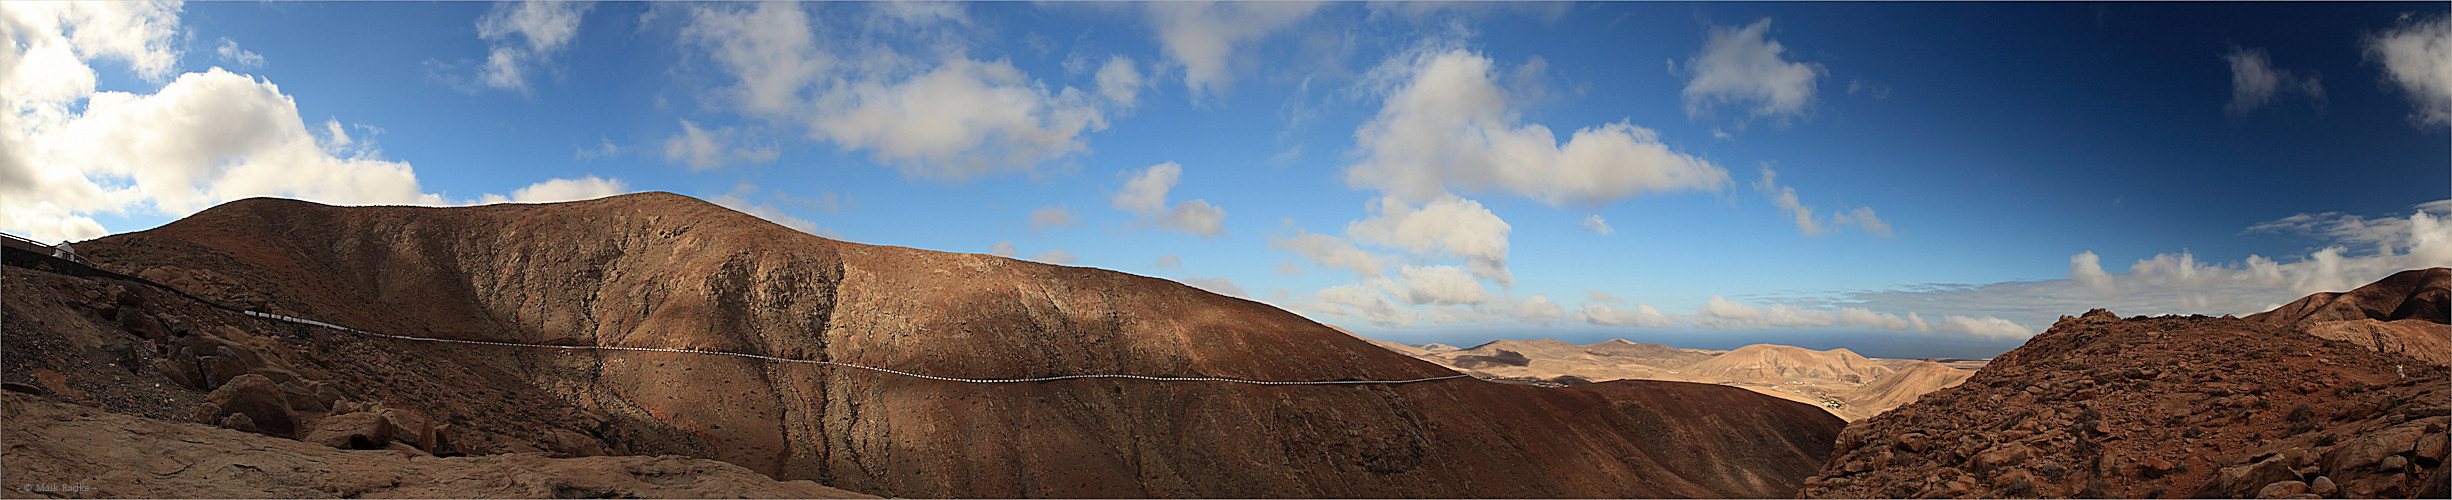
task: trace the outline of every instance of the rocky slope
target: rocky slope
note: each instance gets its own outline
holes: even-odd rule
[[[2410,356],[2437,365],[2452,364],[2452,329],[2444,326],[2445,319],[2452,308],[2452,269],[2432,268],[2400,272],[2374,283],[2343,293],[2318,293],[2272,310],[2248,316],[2248,320],[2294,327],[2320,337],[2349,342],[2379,351]]]
[[[247,318],[116,279],[65,277],[10,268],[8,357],[0,377],[28,389],[43,387],[46,369],[95,406],[167,420],[194,420],[344,446],[395,444],[425,453],[478,455],[535,450],[567,456],[671,454],[718,459],[764,474],[887,496],[1383,497],[1787,496],[1820,464],[1843,422],[1807,406],[1721,386],[1635,381],[1552,389],[1460,379],[1404,385],[1292,386],[1099,380],[980,385],[692,354],[550,350],[404,342]],[[980,378],[1119,373],[1281,380],[1407,379],[1451,374],[1439,366],[1392,353],[1277,309],[1151,278],[993,257],[841,243],[811,236],[683,196],[649,193],[573,203],[456,208],[334,207],[271,198],[233,202],[156,229],[78,244],[84,255],[105,269],[170,285],[206,300],[396,334],[524,343],[713,349]]]
[[[335,497],[344,498],[875,498],[802,481],[776,481],[736,465],[710,460],[665,456],[551,458],[541,453],[440,458],[410,450],[350,450],[191,423],[169,422],[57,402],[12,392],[0,393],[1,441],[5,442],[8,488],[0,493],[10,497],[161,498]]]
[[[2446,497],[2446,425],[2452,421],[2452,378],[2444,367],[2255,321],[2197,316],[2122,319],[2100,309],[2079,318],[2067,318],[1984,368],[1966,382],[1849,427],[1838,442],[1839,451],[1800,494],[1810,497],[2081,497],[2104,498],[2175,497]]]

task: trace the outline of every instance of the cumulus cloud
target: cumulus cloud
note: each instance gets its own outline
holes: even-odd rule
[[[957,57],[915,77],[897,81],[878,79],[851,82],[820,97],[812,124],[813,133],[848,149],[870,149],[880,161],[900,166],[906,173],[923,177],[955,179],[1027,169],[1040,163],[1088,150],[1080,135],[1107,127],[1103,111],[1090,102],[1084,92],[1068,87],[1051,92],[1005,61],[983,62]]]
[[[733,83],[720,97],[744,113],[806,124],[810,139],[831,142],[845,150],[867,151],[877,160],[913,177],[953,180],[1024,171],[1089,150],[1081,135],[1106,128],[1109,108],[1130,104],[1112,100],[1126,95],[1125,87],[1102,87],[1100,96],[1068,86],[1050,88],[1004,60],[983,61],[966,57],[955,42],[921,43],[939,48],[935,54],[905,55],[866,40],[823,44],[802,5],[777,2],[748,7],[710,6],[695,8],[682,33],[683,42],[706,53]],[[1131,73],[1120,67],[1106,75],[1102,83],[1129,84]],[[939,16],[892,17],[902,23],[959,22]],[[902,10],[886,9],[874,15],[891,17]],[[820,47],[852,51],[840,55]]]
[[[1491,298],[1491,294],[1483,288],[1477,278],[1463,269],[1451,266],[1408,266],[1401,267],[1398,274],[1406,289],[1403,300],[1409,304],[1422,305],[1428,304],[1439,305],[1477,304]]]
[[[84,113],[35,141],[32,162],[54,172],[65,166],[86,179],[70,180],[107,205],[146,202],[162,212],[183,215],[224,201],[254,196],[288,196],[336,203],[443,204],[441,196],[421,192],[409,164],[379,159],[366,150],[327,150],[300,120],[295,103],[272,83],[216,69],[181,75],[152,96],[107,91],[90,95]],[[119,180],[117,187],[103,188],[90,177]]]
[[[1079,221],[1079,217],[1066,206],[1059,205],[1036,208],[1032,212],[1029,227],[1032,231],[1062,229],[1074,227]]]
[[[1315,292],[1316,301],[1295,302],[1289,306],[1301,310],[1357,318],[1382,326],[1410,326],[1420,317],[1419,313],[1403,306],[1388,298],[1379,288],[1392,287],[1384,277],[1362,283],[1354,283],[1329,287]],[[1369,286],[1375,282],[1379,286]]]
[[[1609,235],[1614,233],[1614,229],[1598,214],[1590,214],[1582,220],[1581,225],[1586,230],[1602,235]]]
[[[1625,303],[1624,299],[1606,293],[1593,290],[1586,290],[1587,298],[1588,302],[1609,303]]]
[[[2368,60],[2382,62],[2387,79],[2406,93],[2414,106],[2411,118],[2419,123],[2431,125],[2452,125],[2452,17],[2438,16],[2430,20],[2405,15],[2400,26],[2365,36],[2365,50]]]
[[[1500,190],[1554,205],[1569,203],[1600,204],[1645,193],[1721,189],[1728,181],[1726,171],[1705,160],[1669,149],[1653,131],[1623,121],[1577,130],[1563,145],[1546,125],[1520,123],[1520,115],[1509,107],[1515,99],[1496,82],[1492,60],[1469,50],[1432,47],[1401,55],[1372,72],[1371,80],[1387,82],[1383,109],[1354,133],[1362,159],[1346,169],[1346,182],[1418,203],[1445,196],[1450,187],[1469,191]]]
[[[1169,206],[1166,201],[1168,192],[1175,186],[1181,175],[1181,167],[1172,161],[1145,168],[1137,173],[1130,174],[1123,188],[1110,201],[1115,208],[1142,216],[1145,222],[1158,227],[1177,230],[1207,238],[1226,235],[1221,223],[1227,215],[1223,210],[1203,200],[1193,200]]]
[[[1155,2],[1144,5],[1147,19],[1157,38],[1162,52],[1170,62],[1183,67],[1185,85],[1195,100],[1220,92],[1235,79],[1235,68],[1252,64],[1237,55],[1237,48],[1251,43],[1269,34],[1289,27],[1316,11],[1322,4],[1310,2]]]
[[[1182,266],[1180,258],[1172,254],[1168,254],[1160,257],[1152,266],[1157,268],[1181,270]]]
[[[1791,61],[1784,58],[1785,46],[1767,37],[1771,20],[1766,18],[1744,27],[1718,26],[1711,28],[1703,48],[1685,63],[1688,80],[1682,92],[1689,116],[1702,116],[1719,104],[1747,105],[1751,117],[1766,117],[1803,115],[1814,100],[1817,82],[1827,72],[1818,65]]]
[[[1049,264],[1062,265],[1068,265],[1077,263],[1079,259],[1074,255],[1064,250],[1058,249],[1048,251],[1032,257],[1029,259],[1031,260]]]
[[[1870,234],[1883,237],[1891,237],[1895,234],[1888,223],[1880,219],[1873,209],[1865,207],[1837,211],[1828,218],[1832,227],[1825,227],[1815,215],[1813,207],[1801,203],[1793,187],[1777,184],[1777,172],[1765,165],[1761,170],[1761,178],[1753,186],[1791,219],[1802,233],[1810,236],[1826,234],[1838,227],[1856,227]]]
[[[263,65],[263,58],[260,54],[242,49],[234,40],[225,37],[219,39],[215,52],[216,57],[220,60],[225,61],[242,68],[251,68]]]
[[[1391,197],[1377,198],[1371,205],[1372,217],[1350,223],[1345,231],[1359,241],[1403,249],[1412,253],[1464,259],[1475,276],[1492,280],[1504,287],[1512,287],[1512,276],[1506,266],[1511,226],[1474,200],[1448,195],[1418,206],[1410,205]]]
[[[1012,257],[1018,254],[1017,248],[1009,241],[1000,241],[992,245],[988,252],[991,255],[1006,257]]]
[[[692,170],[707,170],[737,162],[758,163],[770,162],[779,157],[779,151],[770,147],[738,147],[733,145],[739,133],[729,126],[707,131],[689,120],[679,120],[683,130],[665,141],[664,155],[667,161],[686,165]]]
[[[1100,95],[1119,105],[1130,106],[1135,103],[1139,91],[1145,84],[1145,78],[1131,58],[1117,54],[1103,64],[1095,76],[1096,88]]]
[[[489,87],[506,90],[526,91],[529,69],[533,66],[543,64],[566,47],[576,35],[582,16],[594,5],[580,2],[540,1],[496,3],[477,23],[478,33],[491,47],[487,58],[479,70],[478,81]]]
[[[1577,315],[1577,319],[1586,323],[1605,326],[1631,326],[1663,328],[1676,326],[1680,320],[1673,315],[1664,313],[1647,304],[1637,304],[1634,309],[1620,309],[1606,304],[1594,303],[1586,303]]]
[[[1303,232],[1296,228],[1297,234],[1291,237],[1271,237],[1270,247],[1276,250],[1292,252],[1317,266],[1331,268],[1343,268],[1353,271],[1358,278],[1380,277],[1383,269],[1381,256],[1360,249],[1347,240],[1329,235]]]
[[[2302,78],[2290,71],[2273,67],[2265,49],[2233,47],[2231,51],[2223,56],[2230,66],[2233,84],[2232,98],[2224,108],[2226,113],[2233,116],[2243,116],[2270,103],[2278,96],[2294,94],[2307,95],[2319,110],[2325,105],[2325,94],[2317,76],[2312,75]]]
[[[604,179],[592,175],[576,179],[563,179],[559,178],[537,183],[514,191],[510,196],[488,194],[481,197],[481,204],[511,203],[549,203],[586,200],[618,195],[631,192],[626,182],[616,179]]]
[[[1945,316],[1941,328],[1942,332],[1996,338],[2021,338],[2033,335],[2035,330],[2003,319],[1995,318],[1974,318],[1952,315]]]

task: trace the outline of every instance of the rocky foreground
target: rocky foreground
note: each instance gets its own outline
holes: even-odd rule
[[[2063,320],[2024,346],[1999,358],[1961,385],[1925,395],[1921,400],[1851,426],[1839,439],[1838,452],[1800,494],[1818,498],[2032,497],[2145,498],[2186,497],[2445,498],[2448,424],[2452,422],[2452,377],[2442,365],[2261,322],[2200,316],[2123,318],[2098,310]]]
[[[52,401],[32,395],[0,392],[0,435],[5,437],[8,488],[0,494],[11,497],[152,498],[460,498],[483,497],[536,498],[876,498],[802,481],[776,481],[730,463],[673,456],[652,456],[552,458],[541,452],[443,458],[408,450],[351,450],[192,423],[167,422]]]

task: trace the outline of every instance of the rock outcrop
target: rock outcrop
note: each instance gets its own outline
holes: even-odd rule
[[[1966,382],[1849,427],[1838,441],[1838,452],[1800,494],[1820,498],[2027,497],[2149,498],[2154,497],[2444,497],[2446,425],[2452,422],[2452,377],[2442,365],[2411,365],[2408,358],[2257,321],[2197,316],[2122,319],[2099,310],[2078,318],[2066,318],[2019,349],[1997,358]]]
[[[2452,327],[2446,327],[2448,310],[2452,308],[2452,268],[2432,268],[2399,272],[2375,283],[2342,293],[2317,293],[2269,311],[2248,316],[2248,320],[2298,328],[2318,337],[2344,341],[2386,353],[2407,356],[2422,362],[2438,365],[2452,364]]]

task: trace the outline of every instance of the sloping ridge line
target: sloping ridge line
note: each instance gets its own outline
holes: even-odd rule
[[[5,261],[6,265],[75,276],[119,279],[158,288],[217,309],[241,313],[250,317],[314,326],[352,333],[398,340],[510,347],[581,350],[659,352],[731,356],[758,360],[850,368],[931,380],[985,384],[1044,382],[1078,379],[1130,379],[1169,382],[1220,382],[1262,385],[1361,385],[1370,384],[1391,385],[1433,381],[1468,377],[1464,374],[1403,380],[1266,381],[1217,377],[1175,377],[1120,374],[1082,374],[1031,378],[981,379],[937,376],[840,362],[785,358],[736,352],[686,349],[583,345],[530,344],[393,335],[367,331],[308,319],[241,309],[213,302],[158,282],[99,269],[86,264],[8,247]]]

